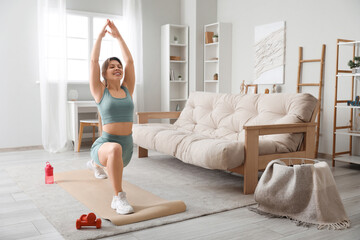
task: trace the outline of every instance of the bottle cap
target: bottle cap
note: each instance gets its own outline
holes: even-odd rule
[[[45,171],[47,175],[52,175],[53,173],[53,168],[49,162],[46,162],[46,164]]]

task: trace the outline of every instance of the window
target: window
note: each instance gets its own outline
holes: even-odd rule
[[[67,16],[66,38],[67,44],[67,81],[71,83],[89,83],[89,63],[93,46],[99,33],[106,22],[107,17],[108,18],[112,19],[121,33],[122,23],[121,18],[112,16],[86,12],[68,11]],[[120,57],[121,54],[118,42],[113,38],[108,33],[102,41],[100,56],[99,61],[100,67],[107,58],[114,56]],[[56,45],[52,47],[56,50]]]

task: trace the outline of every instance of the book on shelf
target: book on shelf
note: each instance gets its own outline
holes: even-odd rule
[[[179,56],[170,56],[170,60],[175,60],[180,61],[181,59],[181,57]]]
[[[213,43],[213,39],[212,38],[214,34],[214,32],[205,32],[205,42],[206,44]]]

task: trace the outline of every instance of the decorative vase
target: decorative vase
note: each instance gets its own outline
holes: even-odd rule
[[[276,87],[276,85],[274,84],[272,88],[272,93],[276,93],[277,92]]]
[[[216,37],[214,37],[212,38],[214,43],[218,42],[218,38]]]
[[[170,71],[170,81],[175,80],[174,74],[174,70],[172,68]]]
[[[360,73],[360,67],[354,67],[356,68],[352,68],[352,73],[356,74],[354,73]]]

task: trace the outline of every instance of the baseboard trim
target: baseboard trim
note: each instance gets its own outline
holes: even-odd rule
[[[20,151],[37,150],[44,149],[42,145],[39,145],[35,146],[30,146],[22,147],[6,148],[0,148],[0,153],[5,152],[15,152]]]
[[[318,158],[320,158],[328,160],[332,160],[332,154],[322,153],[318,153]]]
[[[5,152],[13,152],[22,151],[35,150],[39,150],[44,149],[42,145],[39,145],[35,146],[18,147],[10,148],[0,148],[0,153]],[[332,160],[332,154],[322,153],[318,153],[318,158],[320,158],[328,160]],[[82,144],[82,146],[90,146],[92,145],[92,141],[91,140],[89,141],[84,141]],[[134,143],[134,147],[137,147],[136,143],[135,145]]]

